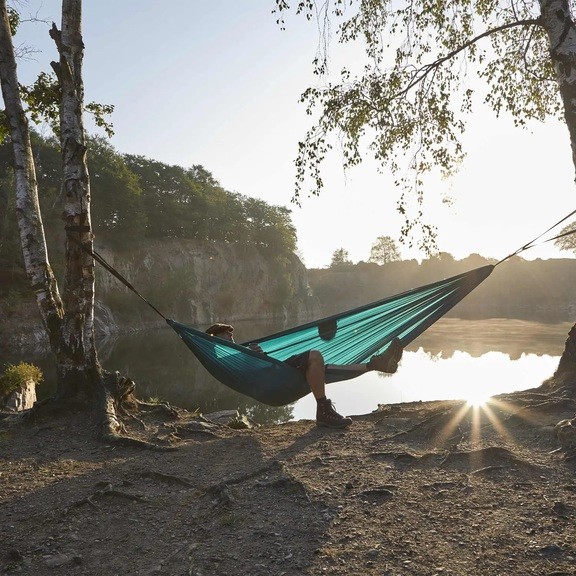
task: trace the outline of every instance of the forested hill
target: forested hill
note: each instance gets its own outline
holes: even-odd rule
[[[492,318],[510,318],[548,322],[573,321],[576,316],[576,259],[572,258],[529,261],[517,256],[496,266],[491,275],[451,311],[446,316],[471,319]],[[380,299],[496,262],[474,254],[465,259],[456,260],[450,255],[444,253],[437,257],[430,258],[419,263],[415,260],[391,262],[382,266],[370,263],[342,264],[328,268],[308,270],[309,281],[314,294],[319,300],[324,316]]]
[[[254,248],[274,259],[293,254],[296,248],[296,232],[291,220],[289,209],[225,190],[207,170],[198,165],[187,168],[167,164],[139,156],[118,153],[104,138],[89,138],[88,161],[91,181],[92,221],[95,237],[109,245],[121,247],[138,245],[141,240],[181,239],[203,241],[213,241]],[[59,147],[57,141],[33,134],[33,145],[42,215],[48,243],[52,256],[62,250],[62,200],[60,196],[62,173]],[[13,164],[13,154],[9,143],[0,146],[0,271],[21,268],[21,250],[16,226]],[[52,265],[56,266],[60,259],[52,258]]]
[[[140,156],[120,154],[103,138],[88,138],[88,158],[91,186],[91,209],[95,248],[139,290],[143,296],[167,316],[197,325],[217,320],[230,322],[245,318],[272,318],[308,315],[317,311],[307,280],[306,270],[296,255],[296,233],[289,209],[225,190],[211,174],[201,166],[186,168],[166,164]],[[44,337],[36,304],[24,270],[16,216],[12,149],[7,144],[0,146],[0,348],[38,342]],[[33,145],[41,207],[51,264],[57,278],[63,278],[64,246],[61,188],[61,157],[57,141],[33,134]],[[96,272],[96,319],[99,332],[118,328],[136,328],[163,320],[99,266]]]

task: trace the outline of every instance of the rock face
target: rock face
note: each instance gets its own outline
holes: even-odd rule
[[[192,325],[203,325],[218,321],[231,323],[248,319],[287,319],[295,321],[319,315],[318,301],[311,292],[306,268],[296,255],[281,256],[264,254],[259,249],[249,249],[232,244],[174,239],[143,243],[131,250],[96,244],[96,250],[117,271],[132,284],[139,294],[168,318]],[[106,336],[120,331],[135,330],[164,322],[163,318],[100,265],[96,263],[96,288],[95,323],[98,336]],[[35,302],[31,301],[15,310],[5,302],[0,302],[0,348],[15,351],[48,347]]]
[[[29,380],[19,388],[13,391],[5,400],[3,408],[5,410],[17,412],[32,408],[37,399],[36,392],[36,384],[33,380]]]
[[[136,288],[141,295],[165,316],[193,324],[207,324],[218,320],[231,322],[243,319],[291,318],[307,317],[317,312],[317,303],[309,286],[306,268],[295,255],[279,258],[273,255],[269,257],[257,250],[224,243],[175,240],[150,242],[128,252],[97,246],[98,252]],[[151,318],[162,321],[161,317],[105,270],[100,267],[97,271],[97,294],[100,301],[112,314],[114,320],[120,325],[133,323],[138,316],[144,323]],[[103,324],[110,325],[110,316]]]

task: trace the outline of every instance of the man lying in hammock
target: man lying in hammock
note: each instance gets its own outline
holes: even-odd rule
[[[325,371],[326,367],[322,353],[317,350],[309,350],[303,353],[292,356],[285,360],[287,364],[299,370],[304,374],[309,387],[317,402],[316,421],[317,425],[332,428],[347,428],[352,422],[351,418],[343,416],[337,413],[332,402],[325,396]],[[403,346],[397,337],[382,354],[373,356],[368,363],[349,365],[341,367],[347,370],[356,370],[358,374],[374,370],[389,373],[395,373],[403,353]],[[234,327],[228,324],[215,323],[206,330],[207,334],[234,342]],[[264,352],[258,344],[249,344],[249,348],[258,352]],[[332,368],[341,368],[337,365],[328,365]]]

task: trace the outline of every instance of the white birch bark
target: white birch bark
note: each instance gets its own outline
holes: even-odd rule
[[[556,72],[556,76],[564,110],[564,117],[569,132],[573,163],[576,173],[576,28],[571,11],[571,6],[569,0],[540,0],[542,24],[548,36],[551,58]]]
[[[38,198],[38,190],[28,124],[23,108],[19,93],[17,77],[17,69],[6,5],[6,0],[0,0],[0,83],[13,146],[16,189],[16,210],[25,267],[35,293],[38,305],[52,345],[56,345],[63,312],[62,304],[55,279],[49,262]]]
[[[56,44],[60,58],[58,63],[51,62],[61,84],[60,135],[63,163],[63,193],[64,201],[63,218],[66,230],[65,263],[65,273],[63,296],[66,311],[63,335],[71,347],[75,348],[73,369],[77,369],[80,356],[86,361],[85,369],[89,371],[98,366],[94,335],[94,264],[92,258],[81,248],[81,244],[92,250],[93,242],[90,212],[90,184],[86,158],[85,133],[83,122],[84,90],[82,75],[84,48],[81,30],[82,0],[62,0],[62,30],[60,31],[53,25],[50,34]]]
[[[65,199],[63,214],[66,227],[65,275],[61,297],[49,263],[38,198],[38,191],[28,125],[19,93],[14,52],[7,11],[6,0],[0,0],[0,82],[14,150],[17,206],[17,215],[25,266],[33,287],[56,361],[58,387],[56,397],[71,397],[80,392],[94,392],[96,384],[102,376],[96,353],[94,334],[94,266],[92,258],[81,249],[80,242],[92,248],[89,180],[86,159],[85,137],[82,116],[83,106],[81,14],[81,0],[63,0],[62,34],[53,26],[51,33],[59,49],[60,63],[52,63],[61,83],[61,140],[63,159],[63,195]]]

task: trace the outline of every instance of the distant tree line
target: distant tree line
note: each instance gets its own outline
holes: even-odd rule
[[[392,262],[401,260],[401,255],[395,240],[389,236],[379,236],[371,247],[369,262],[379,264],[386,264]],[[330,267],[334,267],[351,265],[353,264],[348,251],[342,247],[333,252],[331,259]]]
[[[512,318],[545,322],[572,321],[576,310],[576,297],[573,292],[576,281],[576,260],[572,258],[529,261],[516,256],[497,266],[489,277],[455,307],[447,316],[469,319],[496,318]],[[419,262],[415,260],[394,261],[381,265],[370,262],[335,262],[328,268],[308,270],[312,291],[319,299],[323,315],[328,315],[349,309],[483,266],[496,263],[496,259],[488,259],[475,254],[459,261],[446,252]]]
[[[92,198],[92,218],[96,239],[104,240],[117,248],[134,246],[141,239],[181,238],[208,241],[221,241],[256,247],[276,258],[295,251],[297,239],[289,209],[225,190],[208,170],[199,165],[188,168],[167,164],[140,156],[118,153],[104,138],[92,137],[88,140]],[[33,133],[34,156],[40,193],[40,201],[48,243],[51,250],[61,250],[62,240],[56,236],[61,233],[61,159],[58,141]],[[6,275],[7,271],[22,270],[21,250],[16,223],[12,148],[7,142],[0,146],[0,270]]]

